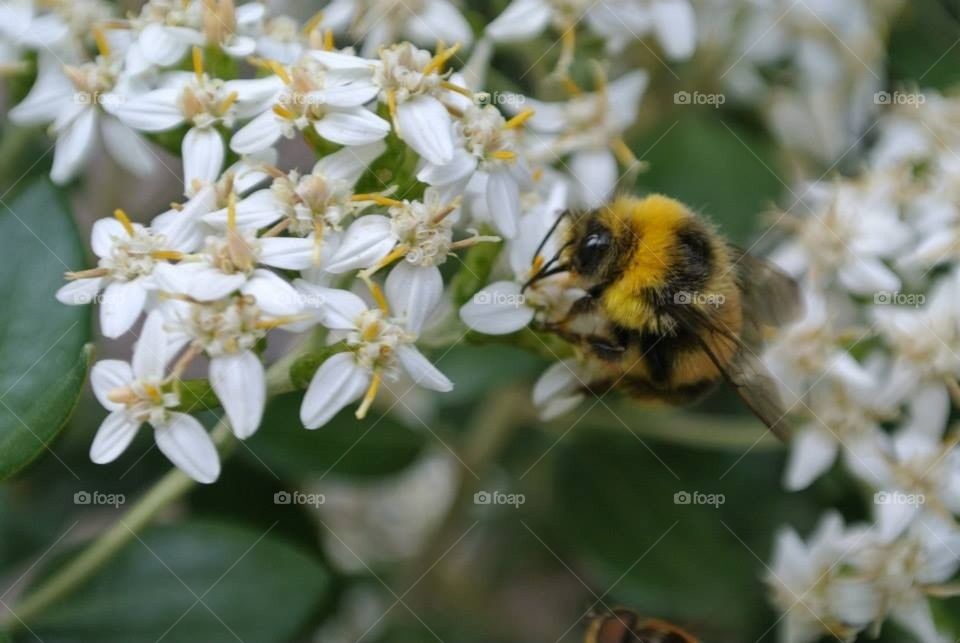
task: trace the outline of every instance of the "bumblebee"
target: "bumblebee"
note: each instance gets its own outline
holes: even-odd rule
[[[795,318],[800,310],[800,294],[795,281],[772,265],[729,244],[710,223],[676,200],[658,194],[643,198],[621,197],[594,211],[564,213],[557,223],[568,220],[557,255],[543,263],[530,282],[559,273],[568,273],[570,286],[586,292],[561,319],[545,323],[544,328],[575,344],[594,377],[587,386],[596,395],[615,387],[637,398],[682,405],[699,399],[725,379],[759,418],[782,439],[786,429],[785,412],[774,381],[756,356],[765,332]]]
[[[584,643],[700,643],[698,639],[675,625],[662,620],[642,617],[629,609],[617,608],[610,612],[592,617],[587,628]]]

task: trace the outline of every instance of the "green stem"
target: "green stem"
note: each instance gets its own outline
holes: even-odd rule
[[[139,501],[135,504],[114,524],[99,536],[64,567],[42,582],[40,586],[22,600],[0,620],[0,632],[11,632],[31,621],[49,607],[79,587],[106,564],[165,508],[188,492],[196,483],[178,469],[173,469],[156,482]],[[266,372],[268,398],[293,389],[288,370],[295,359],[311,348],[313,338],[309,337],[303,343],[295,347],[271,366]],[[224,416],[214,428],[211,435],[223,460],[228,456],[237,443]]]

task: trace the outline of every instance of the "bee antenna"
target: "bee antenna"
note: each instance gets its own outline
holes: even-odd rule
[[[533,256],[535,258],[540,255],[548,240],[554,233],[563,219],[572,213],[568,210],[563,210],[548,230],[539,244]]]

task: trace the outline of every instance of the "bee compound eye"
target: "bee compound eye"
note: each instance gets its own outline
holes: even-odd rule
[[[604,256],[609,249],[612,243],[611,234],[606,230],[596,230],[590,232],[584,236],[577,250],[577,263],[580,271],[584,273],[590,273],[596,270],[600,265]]]

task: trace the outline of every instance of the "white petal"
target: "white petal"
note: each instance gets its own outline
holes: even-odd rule
[[[197,482],[208,484],[214,482],[220,475],[220,464],[218,455],[212,440],[200,422],[193,417],[184,413],[171,413],[167,421],[155,426],[155,438],[157,446],[172,463]]]
[[[270,109],[253,119],[235,133],[231,139],[230,146],[233,151],[239,154],[251,154],[268,148],[276,143],[283,136],[284,126],[284,121]]]
[[[564,360],[553,364],[545,370],[535,383],[532,393],[532,400],[535,406],[540,407],[553,398],[566,396],[580,389],[582,385],[580,379],[576,373],[577,366],[575,360]]]
[[[570,160],[570,174],[578,185],[578,193],[581,205],[586,208],[596,208],[608,200],[613,195],[618,177],[618,167],[615,158],[612,153],[605,150],[585,150],[575,153]]]
[[[129,236],[122,223],[118,220],[112,217],[99,219],[94,223],[91,233],[91,246],[93,251],[97,256],[102,258],[108,256],[112,253],[114,244],[116,239],[125,239]]]
[[[109,394],[112,390],[130,385],[134,378],[131,366],[128,362],[113,359],[98,361],[93,367],[90,374],[92,390],[100,404],[110,411],[115,411],[125,406],[109,399]]]
[[[388,255],[397,242],[390,219],[381,215],[365,215],[356,220],[347,230],[342,243],[332,257],[327,267],[328,272],[338,274],[372,266]]]
[[[506,171],[489,172],[486,188],[487,205],[498,231],[506,238],[511,239],[516,236],[518,221],[520,213],[520,200],[519,187],[516,181],[510,173]]]
[[[881,261],[872,257],[852,256],[838,272],[838,278],[842,285],[852,293],[863,295],[873,295],[879,291],[892,292],[900,290],[901,281],[897,275]]]
[[[310,267],[313,263],[314,248],[315,244],[313,238],[281,237],[268,237],[257,240],[260,247],[258,259],[261,264],[291,270],[302,270]]]
[[[688,0],[655,0],[652,7],[654,27],[658,40],[668,57],[674,60],[683,60],[689,58],[693,53],[696,46],[696,19],[693,9]]]
[[[310,50],[309,54],[328,68],[335,70],[349,70],[368,71],[372,73],[379,65],[379,61],[365,59],[357,56],[336,51],[316,50]]]
[[[410,345],[403,345],[397,348],[397,356],[402,366],[417,385],[432,390],[442,392],[450,392],[453,388],[452,382],[441,372],[421,353],[414,347]]]
[[[417,174],[417,179],[432,186],[442,186],[449,185],[468,178],[476,170],[478,163],[477,158],[462,148],[457,148],[450,163],[443,165],[426,164]]]
[[[51,122],[57,118],[66,103],[74,99],[75,91],[73,85],[63,71],[61,62],[52,55],[39,55],[37,78],[24,100],[9,111],[11,121],[21,126],[38,125]]]
[[[512,333],[525,327],[532,321],[535,313],[533,309],[525,305],[523,297],[520,292],[520,285],[510,281],[502,281],[491,284],[474,295],[472,299],[460,309],[460,317],[467,326],[482,333],[496,335]]]
[[[323,312],[323,325],[332,330],[351,330],[356,328],[356,321],[360,314],[368,309],[366,304],[360,297],[353,293],[345,290],[318,287],[298,282],[302,292],[311,295]]]
[[[58,132],[53,164],[51,171],[51,179],[56,183],[62,185],[74,177],[88,158],[94,147],[96,140],[97,110],[93,107],[87,107],[81,111],[73,121],[62,131]]]
[[[241,288],[241,292],[254,297],[259,308],[270,315],[283,316],[299,314],[304,306],[302,295],[288,282],[269,270],[263,269],[257,269]]]
[[[327,105],[344,108],[357,107],[364,105],[374,99],[380,91],[378,86],[369,82],[355,82],[325,87],[324,89],[311,92],[306,96],[307,100],[320,105]]]
[[[371,381],[371,374],[357,364],[352,353],[339,353],[329,358],[323,363],[315,374],[304,397],[300,412],[301,421],[306,428],[315,429],[327,423],[343,408],[361,398]]]
[[[150,132],[167,131],[177,127],[185,122],[185,118],[179,106],[180,88],[164,88],[155,90],[141,96],[131,98],[115,106],[112,111],[121,121],[136,130]]]
[[[314,167],[313,172],[328,178],[342,180],[352,185],[355,184],[372,163],[386,151],[386,146],[381,140],[367,145],[347,147],[332,154],[326,156],[319,160]]]
[[[104,419],[95,436],[90,448],[90,460],[98,464],[106,464],[112,462],[124,452],[135,436],[141,424],[129,416],[125,410],[115,410]]]
[[[455,43],[462,43],[464,47],[469,46],[473,39],[473,33],[468,23],[458,9],[446,0],[432,0],[420,11],[412,15],[406,26],[406,32],[412,41],[423,46],[432,47],[439,41]]]
[[[453,161],[454,149],[451,118],[445,107],[435,97],[422,95],[397,105],[397,115],[398,135],[426,161],[436,165],[444,165]]]
[[[139,317],[145,305],[147,293],[140,279],[128,282],[111,282],[104,291],[100,311],[100,324],[103,335],[112,339],[116,338],[130,330]]]
[[[788,464],[784,476],[784,486],[789,490],[794,491],[806,488],[832,465],[836,459],[839,445],[835,439],[826,431],[812,427],[808,427],[793,438]]]
[[[443,294],[443,280],[439,269],[434,266],[417,266],[406,261],[401,261],[390,271],[385,284],[385,294],[389,304],[391,315],[405,320],[405,327],[418,334],[425,322],[438,305]]]
[[[60,288],[55,294],[56,299],[61,303],[68,305],[86,305],[94,302],[104,279],[99,277],[97,278],[87,278],[70,281]]]
[[[210,382],[227,415],[234,434],[241,439],[249,438],[259,427],[265,406],[266,392],[265,376],[262,361],[250,350],[239,353],[216,356],[211,359],[209,371]]]
[[[160,311],[153,311],[147,317],[133,351],[132,366],[134,374],[138,379],[163,378],[168,355],[167,337],[164,327],[164,317]]]
[[[543,0],[513,0],[509,6],[495,19],[486,27],[486,35],[495,41],[500,42],[524,40],[536,37],[545,29],[552,15],[552,10],[549,4]]]
[[[191,44],[203,44],[193,39],[186,29],[177,29],[152,22],[147,24],[141,32],[139,40],[139,44],[146,58],[154,64],[163,67],[173,66],[185,56]]]
[[[382,140],[389,132],[390,126],[388,122],[366,109],[360,108],[350,111],[333,111],[328,113],[321,119],[313,124],[317,133],[324,138],[332,142],[347,146],[362,145]]]
[[[276,197],[272,189],[267,188],[253,193],[236,204],[236,224],[239,229],[244,230],[261,228],[272,224],[279,220],[284,214],[284,207]],[[203,219],[206,223],[219,228],[225,228],[227,224],[227,208],[206,214]]]
[[[912,600],[901,600],[892,607],[892,618],[896,621],[905,629],[913,634],[922,643],[949,643],[955,639],[948,637],[938,632],[934,620],[928,600],[919,594]]]
[[[193,252],[201,248],[208,233],[208,229],[204,224],[202,217],[216,205],[216,187],[212,185],[206,185],[178,209],[171,209],[155,217],[151,224],[151,228],[165,237],[169,248],[183,252]]]
[[[202,185],[214,182],[220,175],[223,165],[225,154],[225,145],[219,132],[212,128],[205,128],[193,127],[186,134],[182,143],[182,153],[184,172],[184,184],[188,193],[192,192],[195,181]]]
[[[226,42],[221,45],[223,50],[232,57],[237,58],[244,58],[253,54],[256,50],[256,40],[248,36],[239,36],[235,34]]]
[[[101,124],[105,144],[112,157],[122,166],[133,174],[141,177],[150,175],[157,167],[156,154],[150,150],[148,143],[136,132],[115,117],[107,115],[102,119]]]
[[[167,292],[187,295],[199,301],[214,301],[226,296],[240,288],[248,280],[244,274],[225,274],[203,262],[183,262],[177,265],[165,264],[156,265],[154,276],[158,287],[162,290]]]

